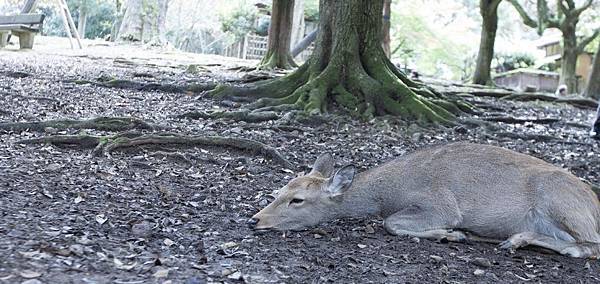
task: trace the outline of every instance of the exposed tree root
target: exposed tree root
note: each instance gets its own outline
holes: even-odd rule
[[[541,94],[514,94],[507,96],[501,98],[506,100],[525,101],[535,101],[535,100],[570,104],[577,107],[586,108],[597,108],[598,106],[597,101],[587,98],[579,97],[561,98],[553,96]]]
[[[547,142],[558,143],[568,145],[576,145],[591,146],[591,143],[574,141],[566,141],[556,137],[548,135],[536,134],[531,134],[508,132],[495,132],[494,135],[486,134],[486,138],[487,137],[491,139],[496,139],[500,137],[503,138],[507,138],[506,141],[513,141],[517,139],[528,141]]]
[[[20,98],[27,100],[34,100],[50,102],[55,103],[60,103],[60,101],[56,99],[52,98],[45,97],[31,96],[23,95],[14,93],[4,92],[0,92],[0,95],[4,96],[8,96]]]
[[[258,70],[272,70],[277,68],[284,69],[291,69],[298,66],[294,61],[290,53],[286,53],[285,58],[280,58],[280,56],[277,52],[273,51],[269,51],[269,52],[261,61],[257,67]]]
[[[99,117],[94,119],[84,120],[56,120],[37,122],[22,122],[0,123],[0,131],[35,131],[42,132],[49,128],[60,130],[69,129],[94,129],[104,131],[123,131],[136,129],[141,130],[154,130],[159,128],[139,119],[127,117]]]
[[[193,112],[188,112],[177,116],[177,118],[202,119],[226,119],[238,121],[255,122],[261,122],[265,121],[276,120],[281,117],[275,112],[271,111],[254,111],[242,110],[240,111],[223,112],[221,111],[208,113],[208,112],[195,111]]]
[[[287,168],[293,168],[292,164],[283,157],[276,149],[258,141],[242,138],[238,138],[214,136],[187,136],[171,133],[165,133],[147,134],[132,132],[127,132],[111,136],[71,135],[59,135],[23,140],[18,143],[25,144],[34,144],[47,143],[62,147],[79,147],[93,149],[92,154],[97,155],[101,154],[108,155],[113,151],[141,146],[147,146],[170,145],[183,147],[198,146],[209,146],[228,147],[236,149],[260,154],[272,159],[277,163]]]
[[[509,132],[495,132],[494,135],[498,137],[502,137],[514,139],[531,140],[533,140],[543,142],[560,141],[560,139],[553,136],[548,135],[532,134],[519,133]],[[495,136],[490,136],[493,137]]]
[[[444,92],[444,93],[457,95],[462,96],[467,95],[471,95],[479,97],[487,97],[500,98],[512,95],[515,93],[510,91],[501,89],[465,89],[467,90],[449,91]]]
[[[18,71],[7,71],[0,73],[3,75],[12,78],[20,79],[21,78],[31,77],[32,75],[32,74],[24,72]]]
[[[447,125],[455,125],[456,116],[465,113],[475,113],[475,107],[458,99],[451,99],[426,87],[413,83],[411,88],[405,84],[394,70],[384,67],[375,67],[373,73],[380,72],[379,76],[367,74],[364,70],[353,72],[345,83],[340,81],[340,75],[327,69],[317,75],[309,72],[306,64],[294,72],[281,78],[253,84],[244,87],[228,86],[221,85],[208,94],[218,98],[253,97],[259,99],[248,106],[249,109],[259,111],[279,111],[302,110],[311,114],[319,114],[327,112],[327,107],[333,103],[345,109],[354,115],[367,119],[377,115],[391,114],[426,122],[432,122]]]
[[[214,89],[217,85],[213,83],[180,85],[170,84],[151,83],[131,81],[132,80],[116,79],[104,80],[106,81],[98,80],[100,81],[80,80],[71,80],[67,82],[78,84],[90,84],[107,88],[128,89],[142,91],[159,91],[169,93],[199,93]]]
[[[508,116],[503,116],[501,117],[488,117],[482,118],[483,120],[496,122],[500,122],[512,124],[521,124],[531,122],[529,123],[545,124],[549,124],[558,122],[561,120],[558,118],[519,118]]]

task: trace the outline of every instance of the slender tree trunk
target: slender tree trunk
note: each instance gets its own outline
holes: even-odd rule
[[[294,0],[273,0],[272,9],[271,20],[269,28],[268,43],[268,49],[266,54],[257,68],[264,69],[271,69],[275,68],[290,69],[297,66],[294,62],[290,52],[291,36],[293,20]]]
[[[473,80],[474,84],[489,85],[493,84],[491,77],[491,63],[493,58],[495,41],[498,21],[497,11],[500,0],[480,0],[480,12],[483,21],[478,55]]]
[[[291,47],[292,47],[299,43],[304,37],[305,30],[304,11],[304,0],[295,0],[293,14],[293,20],[291,36]]]
[[[592,70],[589,76],[588,83],[583,95],[591,97],[595,99],[600,100],[600,44],[599,44],[595,53],[593,61]]]
[[[87,13],[88,9],[87,4],[87,0],[81,0],[80,3],[79,10],[78,25],[77,29],[79,34],[81,38],[85,38],[86,25],[87,21]]]
[[[110,40],[113,42],[116,41],[119,36],[119,34],[118,33],[122,23],[124,12],[124,8],[121,0],[115,0],[116,14],[116,18],[112,23]]]
[[[562,29],[563,39],[563,49],[561,59],[561,69],[560,84],[566,84],[568,93],[578,93],[577,87],[576,68],[578,54],[577,47],[577,40],[574,25],[570,25]]]
[[[216,97],[248,97],[261,98],[250,107],[262,110],[289,110],[300,109],[312,114],[324,113],[334,105],[346,110],[353,114],[367,118],[377,115],[391,114],[424,121],[452,124],[458,114],[471,110],[471,106],[459,101],[453,101],[421,84],[411,81],[393,65],[385,55],[381,44],[383,0],[347,0],[343,1],[329,0],[321,0],[318,32],[315,49],[307,63],[288,75],[280,78],[247,85],[243,88],[222,85],[213,90],[210,94]]]
[[[391,42],[390,35],[390,31],[391,9],[391,4],[392,0],[384,0],[383,13],[383,21],[382,28],[383,32],[382,43],[383,49],[387,57],[390,58],[391,54],[390,43]]]

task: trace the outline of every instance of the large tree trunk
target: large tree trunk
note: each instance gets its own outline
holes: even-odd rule
[[[275,68],[290,69],[297,66],[294,62],[290,52],[291,36],[293,20],[294,0],[273,0],[271,20],[269,28],[268,45],[267,53],[260,63],[258,68],[265,69],[271,69]]]
[[[472,83],[484,85],[490,85],[493,83],[491,77],[491,63],[493,58],[495,41],[498,21],[497,11],[500,0],[480,0],[480,13],[483,19],[480,42],[475,72]]]
[[[128,0],[125,4],[124,10],[125,10],[124,14],[118,34],[119,40],[130,41],[141,41],[143,33],[143,8],[144,0]]]
[[[577,88],[576,67],[578,54],[577,47],[577,40],[575,30],[575,26],[569,25],[562,29],[563,41],[563,49],[561,59],[561,67],[560,84],[563,84],[567,86],[568,93],[577,93]]]
[[[453,124],[457,114],[470,110],[469,106],[461,102],[452,102],[440,94],[434,92],[425,86],[414,82],[409,79],[395,67],[385,55],[381,43],[383,0],[348,0],[344,1],[328,0],[321,0],[318,33],[315,49],[308,62],[295,71],[284,77],[249,85],[242,88],[221,85],[210,93],[216,97],[247,97],[262,98],[253,104],[252,108],[282,110],[299,109],[315,114],[327,112],[330,107],[336,105],[354,114],[367,118],[377,115],[391,114],[424,121]]]
[[[391,8],[391,4],[392,0],[384,0],[383,15],[383,20],[382,27],[383,33],[382,40],[382,44],[384,52],[389,59],[391,55],[390,42],[391,42],[390,35],[390,30]]]
[[[599,44],[595,53],[594,59],[593,61],[592,70],[588,79],[588,83],[584,92],[584,95],[600,100],[600,44]]]
[[[156,40],[160,42],[164,32],[165,19],[168,6],[168,0],[128,0],[125,5],[125,11],[118,35],[119,40],[130,41],[142,41],[146,42],[152,40]]]

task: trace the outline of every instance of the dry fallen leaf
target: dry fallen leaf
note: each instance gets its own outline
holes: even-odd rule
[[[31,270],[24,270],[20,272],[19,273],[19,274],[21,277],[29,279],[34,278],[40,277],[42,274],[39,272]]]
[[[170,269],[159,269],[152,275],[156,278],[164,278],[168,276],[169,270]]]
[[[106,222],[108,218],[106,218],[104,214],[97,214],[95,218],[96,222],[97,222],[101,225],[105,223]]]
[[[82,198],[79,194],[74,200],[74,203],[77,204],[78,204],[84,201],[83,196]]]
[[[176,243],[168,238],[164,238],[166,239],[163,241],[165,245],[170,246],[171,246]]]

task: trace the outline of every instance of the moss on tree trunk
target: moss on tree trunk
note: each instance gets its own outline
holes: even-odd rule
[[[297,66],[293,60],[290,51],[291,35],[293,20],[294,0],[273,0],[271,21],[269,29],[268,48],[267,53],[258,66],[259,69],[271,69],[275,68],[290,69]]]
[[[351,0],[345,1],[321,0],[319,30],[316,47],[309,60],[295,71],[284,77],[240,87],[220,86],[210,93],[216,97],[241,96],[260,98],[252,107],[264,110],[299,109],[315,114],[326,112],[331,105],[336,104],[359,116],[368,117],[389,114],[430,122],[453,124],[458,114],[471,109],[468,104],[448,100],[445,96],[409,79],[395,67],[385,55],[381,42],[383,0],[369,1]]]

